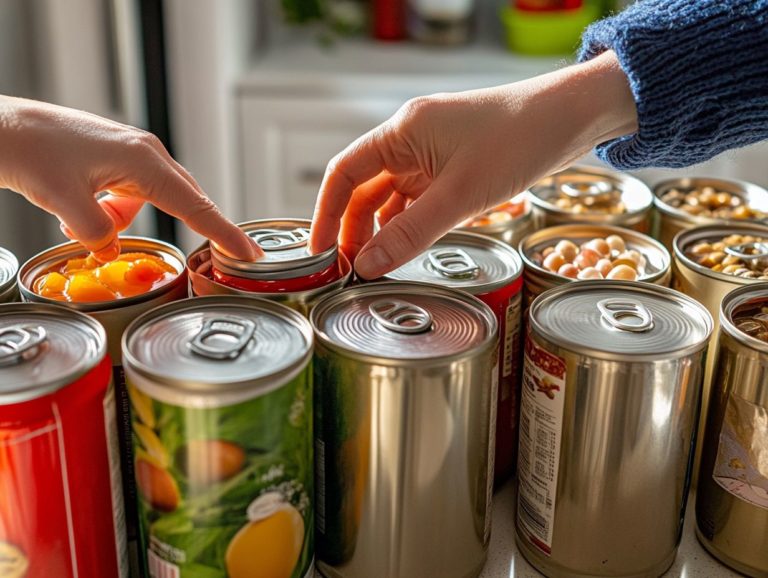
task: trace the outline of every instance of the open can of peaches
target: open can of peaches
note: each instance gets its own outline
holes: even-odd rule
[[[210,296],[168,304],[143,315],[127,328],[123,341],[123,356],[131,399],[141,531],[145,568],[150,577],[305,578],[311,574],[314,551],[312,400],[311,364],[314,335],[308,321],[297,312],[274,302],[254,297]]]
[[[768,190],[748,182],[698,177],[700,178],[682,178],[667,180],[657,184],[654,188],[654,203],[657,213],[656,236],[671,252],[674,238],[680,231],[698,226],[730,223],[734,224],[760,221],[768,218]]]
[[[17,280],[23,301],[58,304],[88,314],[102,324],[106,331],[108,352],[112,361],[117,413],[116,419],[123,481],[129,559],[132,576],[138,576],[137,571],[139,558],[135,487],[131,473],[133,469],[131,442],[130,405],[124,379],[120,344],[124,330],[133,319],[158,305],[188,297],[188,287],[183,253],[174,246],[157,240],[139,237],[120,237],[122,253],[115,261],[105,264],[97,263],[79,243],[71,242],[53,247],[33,257],[21,267]]]
[[[524,280],[526,309],[536,296],[553,287],[580,280],[601,280],[644,281],[667,287],[671,280],[670,255],[662,245],[648,236],[635,231],[616,227],[576,224],[548,228],[529,235],[521,242],[519,252],[525,265]]]
[[[352,277],[352,266],[335,245],[321,254],[311,255],[308,250],[309,233],[311,221],[304,219],[262,219],[237,225],[264,250],[265,256],[257,262],[240,261],[227,256],[207,241],[190,254],[187,265],[191,288],[193,295],[235,295],[258,296],[282,303],[307,315],[316,300],[326,294],[347,285]]]
[[[533,213],[528,191],[524,191],[508,201],[497,206],[474,218],[468,220],[455,229],[459,231],[479,234],[496,239],[516,248],[521,240],[534,230],[534,224]]]
[[[652,192],[647,185],[635,177],[599,168],[580,165],[575,165],[569,168],[542,179],[530,188],[530,197],[534,207],[534,218],[538,229],[559,225],[578,223],[615,226],[632,229],[644,233],[650,233],[653,202]]]

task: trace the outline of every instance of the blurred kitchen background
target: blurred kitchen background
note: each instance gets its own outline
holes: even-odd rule
[[[404,101],[417,95],[467,89],[512,82],[571,63],[583,25],[628,3],[607,0],[0,0],[0,94],[31,97],[85,110],[150,130],[157,134],[230,218],[237,221],[274,216],[309,216],[327,161],[357,136],[389,117]],[[0,243],[23,259],[63,239],[56,221],[12,193],[0,190]],[[767,147],[758,146],[722,156],[709,163],[684,171],[644,170],[637,175],[652,184],[668,174],[720,175],[768,185]],[[191,249],[198,239],[167,216],[145,209],[131,232],[157,236]]]

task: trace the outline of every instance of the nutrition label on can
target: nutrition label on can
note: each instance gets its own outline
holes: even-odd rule
[[[516,363],[518,363],[520,325],[521,313],[521,292],[519,292],[512,297],[506,310],[505,328],[503,356],[503,377],[507,377],[512,374]],[[509,395],[509,391],[506,396],[502,396],[503,400]]]
[[[540,347],[529,337],[526,341],[521,400],[519,456],[518,470],[519,482],[517,524],[519,530],[531,544],[547,555],[551,554],[558,471],[562,431],[565,390],[565,363],[563,359],[551,354]]]

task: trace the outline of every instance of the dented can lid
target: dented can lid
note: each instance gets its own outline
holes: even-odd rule
[[[341,290],[322,300],[315,306],[310,317],[318,341],[331,348],[358,357],[374,358],[374,362],[400,364],[414,362],[418,364],[432,363],[449,358],[463,357],[496,345],[497,323],[491,310],[477,299],[461,291],[428,284],[409,282],[382,282]]]
[[[9,250],[0,247],[0,294],[16,282],[16,276],[18,272],[19,264],[15,256]]]
[[[290,379],[307,364],[312,350],[313,336],[308,322],[297,312],[277,303],[256,297],[238,296],[208,296],[174,302],[154,309],[136,319],[127,329],[123,337],[123,362],[129,376],[137,376],[147,382],[187,393],[212,393],[217,395],[251,390],[255,387],[276,387]]]
[[[582,354],[600,358],[621,361],[652,361],[682,357],[705,347],[713,329],[713,318],[701,304],[677,291],[647,283],[600,280],[563,285],[545,292],[534,301],[528,314],[531,332],[560,347]]]
[[[523,269],[522,261],[516,250],[506,244],[491,238],[467,232],[451,232],[439,240],[429,249],[414,259],[384,277],[391,280],[425,282],[464,290],[473,294],[487,293],[510,284],[521,276]]]
[[[303,219],[262,219],[239,224],[240,228],[255,242],[262,248],[265,254],[262,259],[252,262],[235,259],[223,253],[215,244],[211,243],[211,258],[213,266],[220,271],[230,275],[263,280],[291,278],[308,275],[321,271],[335,262],[338,256],[338,249],[336,245],[319,254],[310,254],[308,248],[311,221]]]
[[[62,306],[31,303],[0,304],[0,404],[18,403],[38,398],[56,391],[74,382],[95,367],[106,356],[106,333],[102,326],[92,318]]]

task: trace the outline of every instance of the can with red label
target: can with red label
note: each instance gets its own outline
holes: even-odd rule
[[[38,304],[10,304],[0,306],[0,570],[3,576],[18,578],[78,578],[127,577],[127,561],[119,459],[115,423],[115,397],[111,382],[111,364],[107,352],[105,331],[99,323],[86,315],[58,306]]]
[[[495,446],[495,480],[496,486],[514,473],[516,461],[519,387],[520,379],[519,369],[521,333],[522,261],[517,252],[507,244],[481,235],[456,231],[448,234],[436,242],[429,250],[387,275],[390,280],[427,282],[462,290],[475,296],[491,308],[496,316],[499,328],[498,403]]]
[[[190,254],[187,264],[193,295],[251,295],[255,294],[287,305],[307,315],[315,300],[327,293],[347,285],[352,275],[352,267],[336,245],[321,253],[313,255],[307,251],[311,221],[303,219],[262,219],[237,225],[264,250],[265,256],[256,262],[243,261],[231,258],[219,250],[215,244],[206,243]]]
[[[534,567],[550,578],[661,576],[673,562],[680,541],[690,482],[707,343],[714,323],[704,306],[678,292],[647,283],[603,280],[567,284],[545,292],[534,301],[529,311],[521,396],[516,533],[518,548]]]

